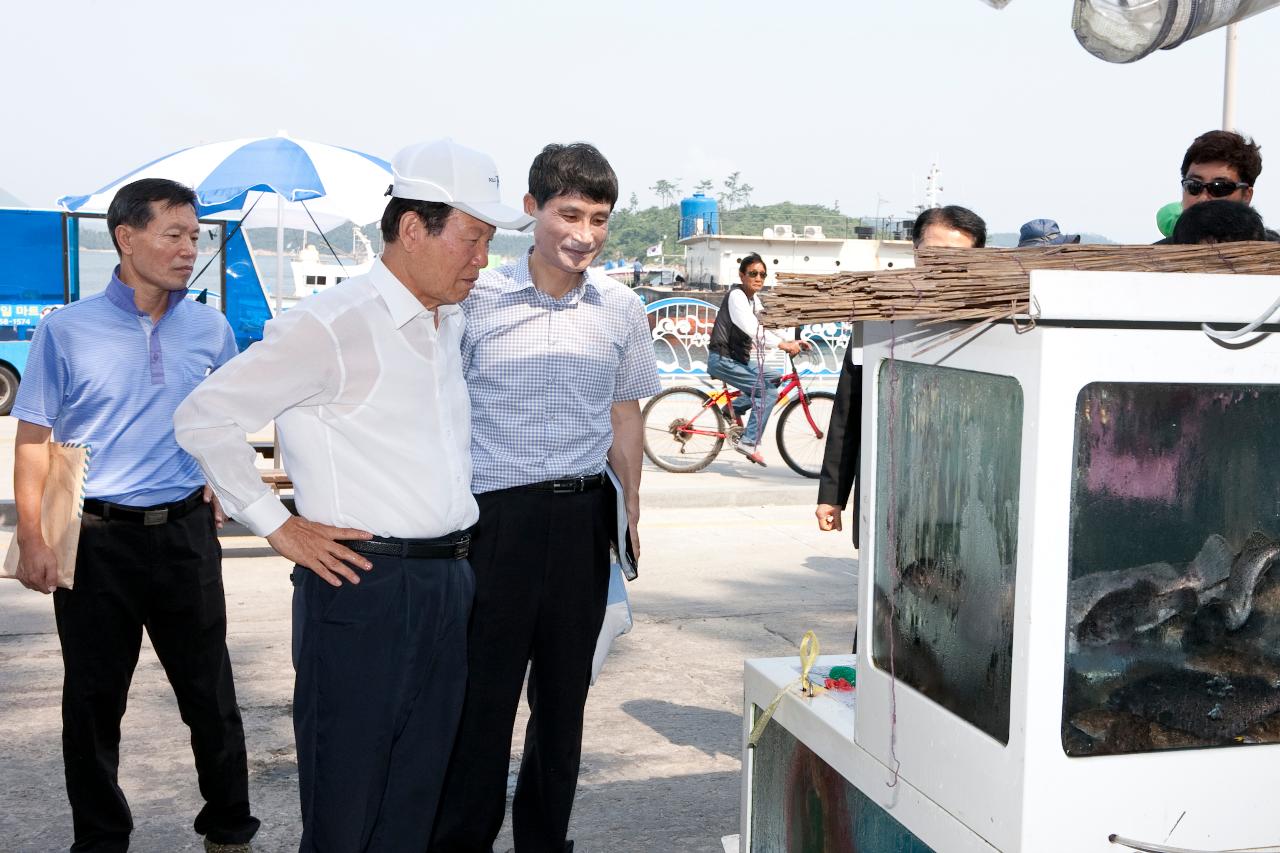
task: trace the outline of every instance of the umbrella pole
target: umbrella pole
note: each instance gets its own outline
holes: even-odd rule
[[[276,253],[276,276],[275,299],[275,312],[278,316],[282,311],[282,301],[284,274],[283,198],[277,193]]]

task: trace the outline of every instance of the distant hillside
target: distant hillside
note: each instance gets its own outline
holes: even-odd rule
[[[854,228],[861,224],[861,219],[843,215],[837,210],[822,205],[783,203],[760,206],[752,205],[730,210],[720,209],[720,231],[727,234],[759,234],[766,228],[788,223],[797,234],[806,225],[822,226],[825,236],[839,238],[854,237]],[[667,255],[679,255],[683,252],[676,242],[679,235],[679,206],[673,205],[632,210],[621,208],[615,210],[610,221],[610,232],[603,256],[607,259],[644,257],[647,249],[666,238],[662,252]]]
[[[27,206],[24,202],[2,188],[0,188],[0,207],[17,207],[22,208]]]
[[[499,231],[490,243],[490,253],[509,258],[515,258],[527,253],[533,243],[532,234],[505,232]]]
[[[340,253],[351,254],[354,240],[351,225],[341,225],[324,234],[333,248]],[[274,228],[250,228],[248,232],[249,241],[255,250],[274,251],[276,243],[276,232]],[[285,228],[284,233],[284,244],[287,252],[297,251],[303,232],[299,229]],[[371,224],[362,229],[377,251],[381,250],[381,240],[378,224]],[[315,246],[327,257],[328,251],[325,242],[315,230],[307,231],[307,243]],[[234,227],[234,223],[229,223],[229,227]]]
[[[1009,248],[1016,247],[1019,239],[1019,233],[1001,232],[988,234],[987,245],[993,248]],[[1091,233],[1081,233],[1081,244],[1104,244],[1117,245],[1114,241],[1102,235]]]

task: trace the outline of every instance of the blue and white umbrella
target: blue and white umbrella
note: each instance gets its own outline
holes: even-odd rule
[[[282,227],[328,230],[348,220],[360,226],[379,220],[386,203],[385,193],[391,182],[390,163],[375,156],[337,146],[291,138],[282,133],[274,137],[232,140],[190,147],[152,161],[88,195],[61,197],[57,205],[69,211],[105,213],[118,188],[137,179],[157,177],[172,179],[196,189],[201,217],[241,221],[245,227],[269,227],[277,224],[276,205],[262,195],[274,194],[282,201]]]
[[[195,189],[201,217],[237,221],[244,227],[277,227],[276,307],[279,312],[284,275],[283,228],[330,230],[348,221],[361,226],[379,220],[386,205],[386,192],[392,180],[390,163],[377,157],[342,147],[289,138],[283,131],[276,136],[206,144],[187,148],[145,164],[89,195],[61,197],[57,205],[71,212],[105,213],[120,186],[145,178],[168,178]]]

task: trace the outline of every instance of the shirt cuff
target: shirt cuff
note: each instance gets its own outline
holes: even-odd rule
[[[276,531],[291,517],[291,513],[274,493],[269,492],[239,512],[235,517],[252,531],[254,535],[265,537]]]
[[[15,405],[9,414],[16,419],[25,421],[34,425],[51,428],[55,425],[54,419],[46,417],[42,412],[38,412]]]
[[[839,496],[839,485],[833,482],[824,482],[819,487],[817,499],[817,504],[823,504],[837,506],[844,510],[848,500],[841,500]]]

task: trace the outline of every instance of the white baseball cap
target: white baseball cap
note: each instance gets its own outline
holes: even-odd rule
[[[499,176],[493,159],[483,152],[462,146],[447,138],[408,146],[396,153],[392,161],[393,183],[388,195],[398,198],[443,203],[496,227],[524,231],[533,227],[534,218],[501,203]]]

